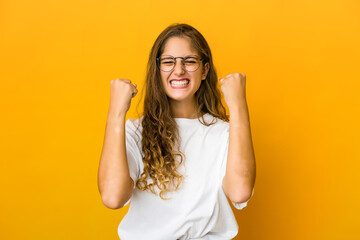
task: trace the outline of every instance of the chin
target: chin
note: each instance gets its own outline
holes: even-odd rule
[[[185,101],[190,98],[191,98],[191,97],[187,95],[188,96],[181,95],[183,96],[175,95],[168,95],[169,99],[170,99],[174,101]]]

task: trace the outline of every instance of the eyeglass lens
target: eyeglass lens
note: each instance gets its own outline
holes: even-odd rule
[[[186,71],[192,72],[197,70],[199,68],[200,64],[200,62],[198,58],[192,57],[185,57],[184,59],[180,58],[182,62],[181,62]],[[160,60],[159,66],[162,71],[169,71],[173,70],[176,64],[176,59],[178,58],[170,57],[161,57]]]

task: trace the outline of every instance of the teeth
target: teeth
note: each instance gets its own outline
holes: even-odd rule
[[[188,85],[189,81],[190,80],[184,80],[180,81],[172,81],[169,83],[173,86],[184,86]]]

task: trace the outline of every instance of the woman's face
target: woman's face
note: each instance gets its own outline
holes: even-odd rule
[[[209,63],[207,63],[203,66],[201,62],[199,67],[195,72],[191,72],[186,71],[182,65],[181,58],[176,58],[176,64],[173,70],[166,72],[160,70],[162,84],[165,91],[167,95],[171,100],[178,101],[193,101],[195,92],[199,89],[202,80],[205,80],[207,73],[209,69]],[[200,54],[192,48],[191,41],[188,37],[170,37],[166,42],[163,53],[161,54],[160,58],[170,57],[168,56],[177,57],[196,56],[200,59]]]

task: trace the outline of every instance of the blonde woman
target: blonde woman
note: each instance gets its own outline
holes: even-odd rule
[[[124,120],[132,99],[137,93],[137,85],[128,79],[115,79],[110,82],[110,102],[103,148],[99,166],[98,184],[103,203],[107,208],[118,209],[130,203],[129,211],[118,226],[118,234],[121,240],[161,240],[192,239],[229,240],[237,235],[238,227],[227,197],[238,210],[244,208],[254,192],[256,169],[245,91],[245,73],[232,73],[219,80],[214,67],[210,49],[203,35],[193,27],[186,24],[173,24],[166,28],[157,38],[151,50],[149,58],[145,86],[144,111],[141,118]],[[229,117],[221,101],[220,84],[229,112]]]

